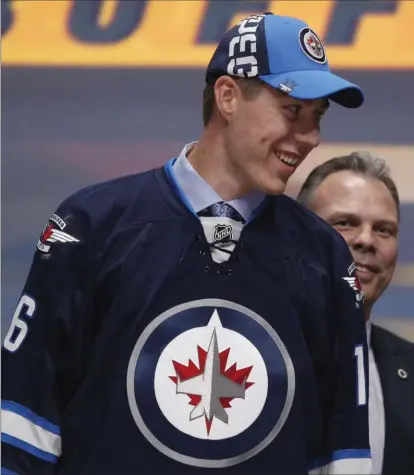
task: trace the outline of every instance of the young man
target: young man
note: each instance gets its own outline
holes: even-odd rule
[[[355,260],[364,295],[364,307],[368,330],[370,394],[369,405],[370,437],[374,474],[414,474],[414,382],[411,376],[414,372],[414,345],[371,322],[373,307],[390,283],[395,269],[398,252],[398,235],[400,215],[398,190],[384,161],[365,152],[356,152],[349,155],[334,158],[315,168],[304,182],[298,196],[298,201],[311,209],[339,231],[347,242]]]
[[[208,469],[224,474],[302,474],[320,470],[326,473],[369,473],[367,347],[360,289],[353,291],[344,278],[355,278],[355,267],[346,244],[332,228],[282,194],[289,177],[318,143],[320,121],[330,99],[348,107],[358,107],[364,99],[358,87],[330,73],[323,45],[309,26],[296,19],[266,14],[247,18],[229,31],[219,45],[207,69],[205,96],[205,129],[198,143],[187,145],[179,156],[163,168],[89,187],[66,199],[52,216],[39,241],[30,273],[4,344],[3,365],[2,463],[7,470],[20,474],[42,473],[75,474],[202,474]]]

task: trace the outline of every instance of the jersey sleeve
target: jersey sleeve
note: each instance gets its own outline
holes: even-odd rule
[[[342,238],[337,240],[333,260],[333,297],[331,307],[331,311],[334,340],[333,349],[334,358],[332,381],[333,394],[330,405],[325,438],[325,451],[323,456],[312,464],[310,474],[372,474],[371,454],[369,440],[368,395],[369,386],[368,373],[368,352],[365,321],[363,307],[363,292],[357,276],[355,263],[347,246]]]
[[[90,224],[87,214],[70,200],[66,200],[50,218],[39,239],[23,291],[18,302],[2,347],[2,396],[1,419],[2,441],[2,474],[28,474],[41,473],[45,475],[53,473],[62,453],[61,415],[74,392],[81,377],[82,369],[80,336],[82,331],[78,323],[83,320],[87,298],[87,283],[91,278],[88,269],[90,257],[86,238]]]

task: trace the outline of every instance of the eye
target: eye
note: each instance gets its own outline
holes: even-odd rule
[[[377,230],[379,234],[385,237],[389,237],[394,235],[394,234],[393,230],[388,227],[382,226],[380,226]]]
[[[297,118],[302,108],[302,106],[298,104],[291,104],[287,106],[284,107],[295,117],[293,118]]]
[[[346,219],[339,219],[341,220],[336,220],[333,224],[334,226],[341,227],[351,227],[352,225],[350,221]]]

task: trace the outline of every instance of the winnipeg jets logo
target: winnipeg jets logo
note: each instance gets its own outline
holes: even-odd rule
[[[173,360],[176,376],[169,377],[176,385],[177,394],[185,394],[189,396],[190,400],[189,404],[196,407],[190,412],[189,420],[194,420],[200,417],[205,416],[206,430],[209,435],[213,419],[215,418],[227,424],[229,419],[225,408],[231,408],[231,401],[236,398],[244,399],[246,391],[254,382],[246,382],[253,366],[237,370],[237,365],[233,364],[229,369],[225,369],[229,355],[230,347],[219,353],[216,329],[214,329],[207,352],[198,345],[199,368],[191,360],[187,366]]]
[[[301,47],[303,51],[309,58],[318,63],[322,64],[326,62],[326,56],[323,44],[319,38],[316,33],[309,28],[305,27],[300,31],[299,36],[299,42]]]
[[[289,353],[277,333],[266,320],[250,309],[230,301],[218,299],[201,299],[180,304],[151,319],[149,324],[139,335],[129,361],[127,375],[127,391],[129,407],[137,428],[148,441],[165,456],[186,465],[205,468],[225,468],[242,463],[265,449],[278,435],[289,415],[294,398],[295,388],[295,373]]]
[[[50,245],[45,243],[53,243],[57,242],[66,243],[76,243],[81,242],[77,238],[63,231],[66,226],[66,222],[56,214],[53,214],[50,219],[49,222],[44,229],[40,238],[37,244],[37,248],[44,253],[48,253],[50,250]]]
[[[268,387],[267,372],[263,359],[257,349],[243,336],[222,326],[218,311],[214,308],[207,326],[195,328],[180,335],[167,346],[160,357],[155,375],[155,384],[157,401],[165,417],[180,430],[197,438],[210,439],[220,439],[230,437],[250,426],[259,415],[266,400]],[[169,388],[165,386],[169,380]]]

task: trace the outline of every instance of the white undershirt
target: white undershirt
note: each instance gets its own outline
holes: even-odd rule
[[[371,345],[371,322],[367,321],[367,330],[369,353],[369,436],[372,455],[373,475],[381,475],[383,463],[383,456],[385,440],[385,415],[381,382]]]

